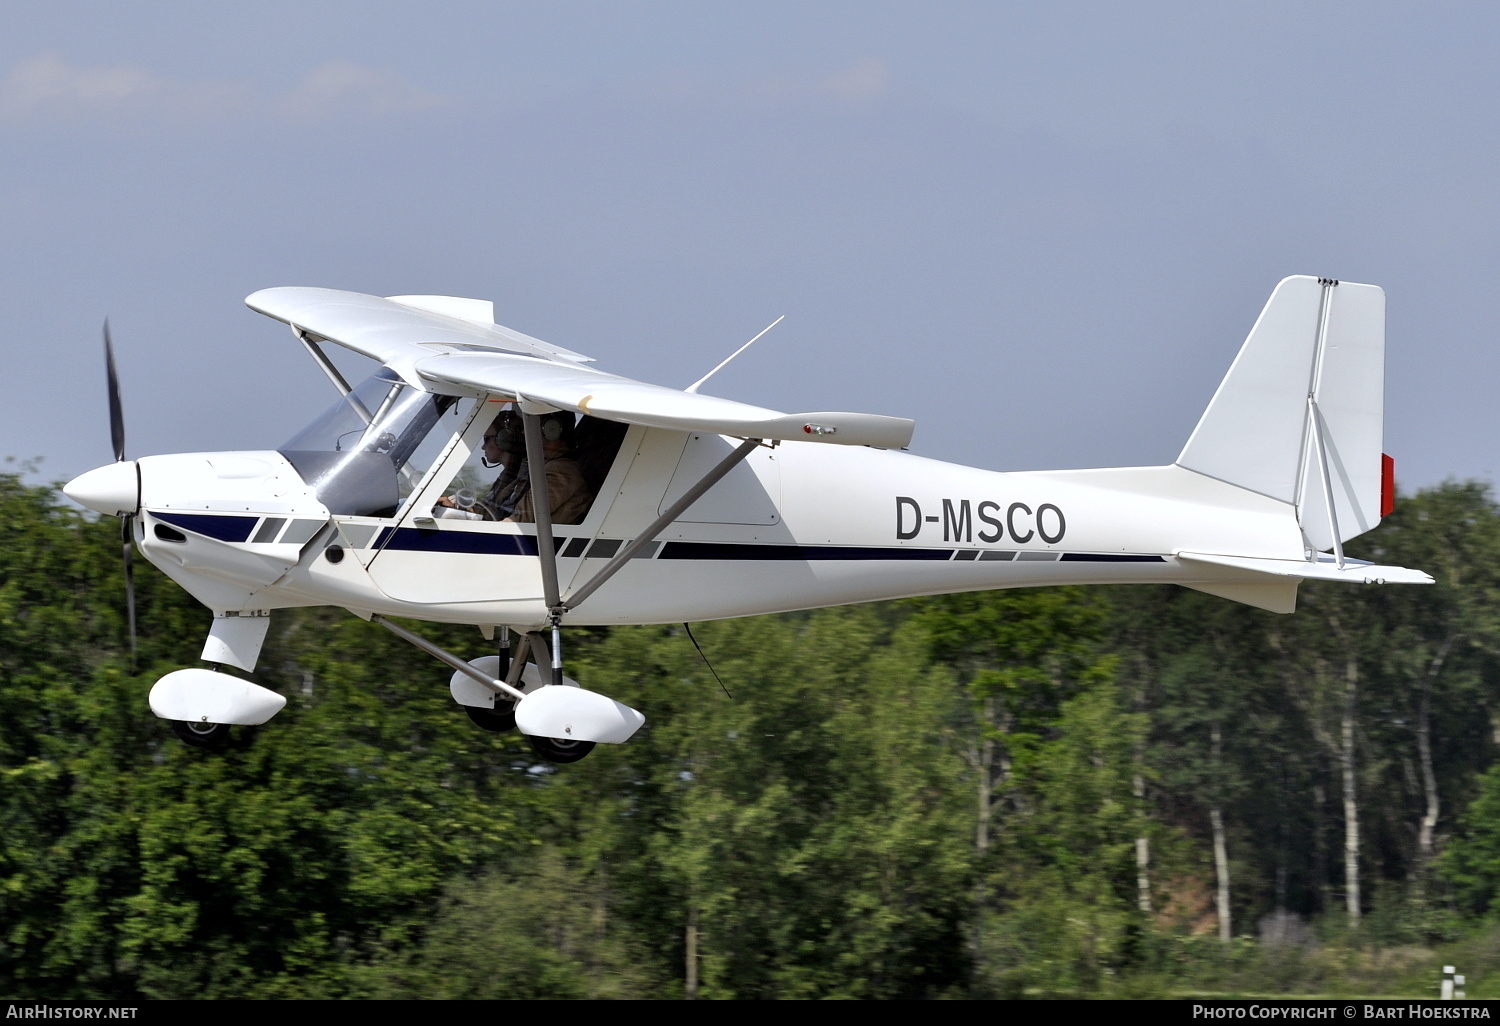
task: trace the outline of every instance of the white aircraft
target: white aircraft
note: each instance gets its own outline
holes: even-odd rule
[[[919,595],[1062,584],[1173,583],[1276,612],[1293,612],[1300,580],[1430,584],[1425,572],[1346,559],[1342,544],[1376,526],[1393,501],[1392,462],[1382,454],[1385,302],[1380,288],[1298,275],[1280,282],[1179,457],[1171,466],[1013,473],[987,472],[905,454],[914,421],[855,413],[786,414],[709,396],[630,380],[590,368],[591,359],[494,324],[490,302],[435,296],[376,297],[314,288],[273,288],[247,297],[249,307],[287,324],[342,395],[332,408],[279,449],[127,458],[112,353],[105,335],[115,462],[74,478],[64,492],[87,508],[123,518],[127,542],[214,612],[200,668],[176,670],[153,685],[150,707],[192,745],[221,744],[231,724],[263,724],[285,705],[285,697],[218,667],[254,671],[273,609],[330,604],[382,625],[451,666],[450,693],[482,727],[520,730],[544,759],[571,763],[600,743],[625,742],[645,720],[642,714],[563,677],[562,627],[695,621]],[[468,661],[428,642],[388,617],[477,625],[498,653]],[[337,343],[382,365],[366,382],[351,387],[321,349]]]

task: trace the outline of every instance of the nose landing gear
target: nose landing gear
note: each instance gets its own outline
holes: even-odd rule
[[[220,749],[228,742],[230,735],[230,728],[229,724],[172,720],[170,725],[174,734],[187,745],[203,749]]]
[[[556,764],[568,764],[580,761],[590,753],[596,746],[595,742],[542,737],[523,734],[537,755],[549,762]]]

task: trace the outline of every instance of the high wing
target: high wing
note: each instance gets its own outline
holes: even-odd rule
[[[389,365],[408,364],[436,353],[475,349],[585,364],[593,359],[492,323],[492,303],[444,296],[405,296],[386,298],[322,288],[286,287],[261,290],[246,298],[248,307]]]
[[[824,412],[789,415],[751,405],[640,382],[583,366],[591,359],[483,320],[490,316],[490,304],[450,297],[412,296],[385,298],[317,288],[274,288],[253,293],[245,302],[254,310],[382,362],[404,377],[428,388],[474,390],[617,421],[673,430],[709,432],[740,437],[898,448],[909,446],[914,424],[910,419],[844,412]]]

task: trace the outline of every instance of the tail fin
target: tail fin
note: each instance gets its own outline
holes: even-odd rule
[[[1326,551],[1377,526],[1382,514],[1385,296],[1378,287],[1296,275],[1280,281],[1176,463],[1185,468],[1295,505],[1302,530],[1311,548]]]

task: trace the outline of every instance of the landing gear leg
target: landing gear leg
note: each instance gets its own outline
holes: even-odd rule
[[[498,695],[493,709],[471,706],[462,706],[473,723],[485,730],[502,734],[516,728],[514,701],[501,702]],[[500,626],[497,639],[497,678],[513,683],[510,677],[512,657],[510,627]],[[521,655],[524,660],[525,654],[524,647]]]
[[[533,508],[537,527],[537,543],[545,601],[550,612],[550,660],[551,666],[550,683],[553,687],[563,683],[560,621],[568,608],[561,602],[556,565],[556,548],[552,531],[551,508],[547,488],[541,417],[523,409],[523,424]],[[579,761],[595,748],[592,742],[524,735],[539,756],[550,762],[564,764]],[[539,656],[547,647],[541,634],[529,635],[532,651]],[[538,657],[536,662],[540,671],[543,664]]]

